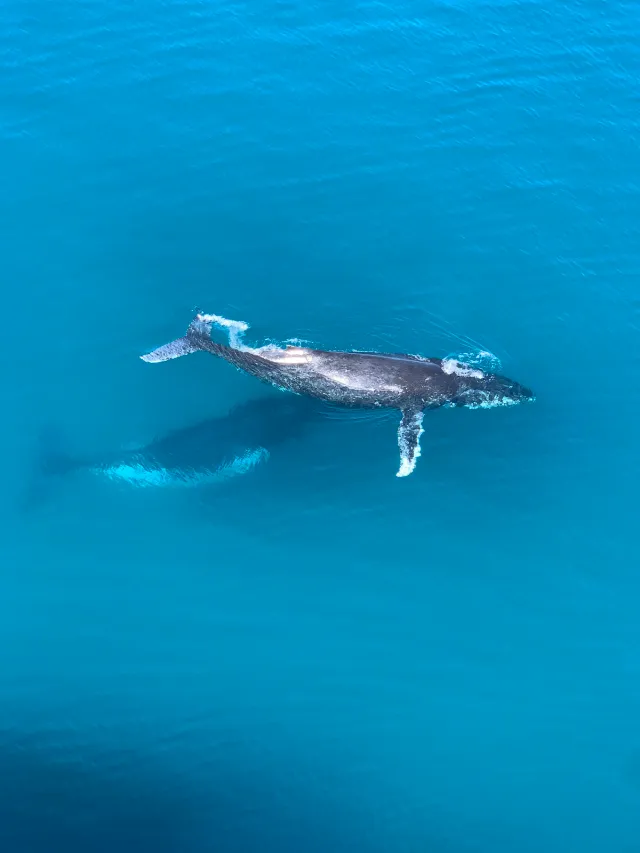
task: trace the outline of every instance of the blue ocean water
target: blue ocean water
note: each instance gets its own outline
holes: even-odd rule
[[[0,574],[0,847],[8,853],[64,851],[429,851],[449,853],[640,851],[640,585],[637,541],[640,290],[640,28],[637,3],[443,2],[128,2],[5,0],[0,11],[0,205],[3,275],[2,568]],[[265,392],[260,383],[205,355],[149,366],[138,355],[182,333],[196,309],[248,321],[252,340],[300,338],[317,346],[443,355],[476,347],[496,354],[506,374],[536,390],[536,404],[492,411],[440,411],[425,419],[421,458],[413,475],[397,480],[396,420],[326,420],[267,464],[224,485],[191,490],[137,489],[85,473],[57,479],[37,506],[22,500],[37,468],[41,436],[55,429],[72,455],[112,453],[216,415]]]

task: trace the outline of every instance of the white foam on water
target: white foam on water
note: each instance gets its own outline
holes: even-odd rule
[[[136,464],[122,464],[99,470],[101,474],[111,480],[123,482],[135,487],[148,488],[191,488],[202,485],[219,483],[250,472],[259,464],[268,460],[270,454],[266,448],[260,447],[249,450],[244,454],[235,457],[217,468],[209,471],[193,472],[186,474],[163,468],[149,468],[140,463]]]
[[[486,373],[494,373],[499,372],[502,368],[501,360],[494,354],[486,350],[477,350],[473,351],[457,352],[448,354],[443,361],[452,359],[467,366],[482,370]]]
[[[259,355],[282,364],[291,365],[302,365],[313,361],[309,350],[308,342],[298,338],[290,338],[283,342],[267,339],[266,343],[258,347],[250,347],[244,343],[244,334],[251,326],[244,321],[233,320],[220,315],[199,313],[196,317],[196,321],[206,326],[206,333],[209,335],[213,326],[228,330],[228,343],[234,349]]]
[[[314,347],[312,343],[308,340],[296,337],[292,337],[285,340],[283,343],[286,346],[292,346],[297,348],[308,349],[313,349]],[[277,346],[281,346],[278,342]]]
[[[482,379],[485,375],[483,371],[472,367],[457,360],[452,358],[447,358],[442,360],[442,369],[445,374],[455,374],[459,376],[467,376]]]
[[[148,486],[160,487],[174,484],[175,477],[170,472],[163,468],[149,469],[140,464],[133,465],[127,464],[121,464],[102,470],[97,471],[109,479],[124,481],[131,485],[143,487],[150,487]]]
[[[208,314],[198,314],[195,319],[206,327],[206,333],[210,334],[213,326],[227,330],[229,346],[237,350],[256,354],[268,359],[271,354],[272,356],[269,360],[288,365],[302,365],[310,362],[313,358],[306,352],[306,348],[293,344],[294,338],[284,344],[279,342],[269,341],[261,347],[250,347],[244,343],[244,334],[250,327],[248,323],[223,317],[222,315]],[[287,352],[288,347],[298,351]]]
[[[489,409],[519,405],[523,401],[507,396],[501,396],[493,392],[486,390],[474,390],[469,402],[463,402],[464,407],[468,409]]]
[[[209,329],[214,325],[220,328],[228,329],[230,346],[236,349],[251,349],[244,345],[243,340],[244,333],[249,329],[249,324],[243,321],[231,320],[220,315],[210,314],[198,314],[196,319],[201,322],[209,326]]]
[[[490,409],[500,407],[513,406],[518,405],[521,401],[507,397],[495,397],[491,400],[488,395],[486,399],[475,403],[465,404],[465,407],[469,409]]]

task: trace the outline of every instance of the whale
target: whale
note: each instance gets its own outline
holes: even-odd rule
[[[288,443],[304,437],[314,424],[327,416],[312,398],[274,393],[233,405],[224,415],[202,419],[190,425],[172,430],[135,449],[110,451],[87,455],[75,455],[67,452],[58,430],[46,429],[40,435],[37,462],[23,502],[25,507],[33,508],[50,496],[51,483],[82,471],[87,472],[101,479],[137,488],[192,488],[200,486],[222,484],[263,467]]]
[[[420,442],[425,412],[446,407],[452,408],[487,409],[536,401],[531,389],[509,378],[452,358],[426,357],[416,354],[357,351],[324,350],[295,345],[250,347],[244,343],[244,335],[249,328],[247,322],[228,319],[220,315],[198,313],[191,321],[184,335],[139,356],[146,363],[157,363],[199,352],[206,352],[279,389],[351,409],[397,409],[400,417],[397,433],[400,461],[396,477],[406,477],[413,472],[421,452]],[[215,342],[211,336],[214,327],[226,329],[229,343]]]

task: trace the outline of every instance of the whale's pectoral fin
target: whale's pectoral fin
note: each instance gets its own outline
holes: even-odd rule
[[[396,476],[401,477],[407,476],[413,472],[417,460],[420,455],[420,438],[423,432],[422,425],[424,413],[420,408],[404,408],[402,412],[402,417],[398,432],[398,443],[400,450],[400,466]]]

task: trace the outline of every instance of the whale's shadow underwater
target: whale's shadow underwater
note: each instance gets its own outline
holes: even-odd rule
[[[327,418],[327,411],[310,398],[276,392],[272,394],[240,403],[221,416],[204,419],[192,425],[170,431],[138,449],[130,451],[112,451],[88,456],[74,455],[67,451],[58,432],[51,429],[42,432],[32,478],[23,497],[23,509],[33,509],[46,503],[52,496],[54,485],[84,471],[104,479],[139,488],[182,488],[223,485],[276,461],[287,445],[304,437],[312,427]]]

